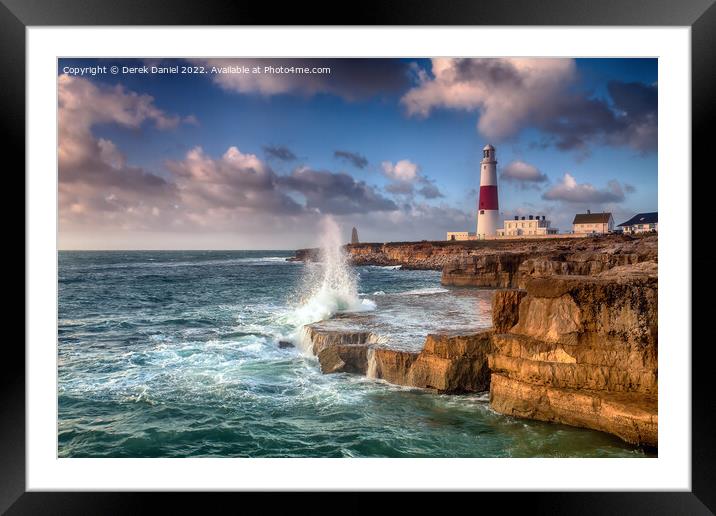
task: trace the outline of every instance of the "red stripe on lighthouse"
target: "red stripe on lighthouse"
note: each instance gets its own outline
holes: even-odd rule
[[[479,210],[498,210],[498,194],[496,185],[486,185],[480,187],[479,198]]]

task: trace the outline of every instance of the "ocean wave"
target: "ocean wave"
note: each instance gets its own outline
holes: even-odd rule
[[[115,263],[75,266],[69,266],[65,268],[69,270],[73,269],[92,270],[117,269],[152,268],[196,267],[201,266],[244,264],[293,264],[299,262],[293,262],[287,261],[288,256],[271,256],[267,257],[249,257],[201,260],[191,261],[157,261],[148,257],[147,261],[128,263]]]
[[[402,292],[397,295],[430,295],[444,293],[449,292],[449,290],[445,288],[439,287],[429,287],[423,288],[414,289]]]

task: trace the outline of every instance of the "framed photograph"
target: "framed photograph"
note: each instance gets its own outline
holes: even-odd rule
[[[372,3],[345,26],[295,6],[278,13],[247,4],[96,2],[3,2],[0,8],[5,141],[26,171],[26,349],[13,349],[4,380],[1,508],[9,513],[118,511],[134,512],[144,504],[134,491],[530,491],[516,503],[554,513],[710,514],[714,509],[713,401],[705,381],[712,353],[707,346],[692,346],[692,270],[708,270],[710,255],[691,252],[692,244],[709,245],[690,228],[710,203],[692,196],[692,169],[705,159],[713,108],[716,8],[710,0],[682,4],[561,2],[455,3]],[[705,302],[693,304],[697,320],[707,319]]]

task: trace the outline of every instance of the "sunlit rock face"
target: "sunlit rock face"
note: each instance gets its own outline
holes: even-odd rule
[[[490,330],[486,330],[490,323],[491,291],[457,291],[377,296],[377,309],[369,313],[347,313],[306,327],[308,339],[324,373],[343,372],[361,374],[395,384],[430,389],[440,392],[480,392],[489,389],[489,371],[487,367],[487,355],[491,350]]]
[[[656,271],[658,236],[650,236],[638,238],[618,236],[611,237],[545,240],[538,242],[526,242],[490,246],[465,256],[456,256],[454,260],[444,266],[441,279],[442,285],[504,288],[524,288],[530,279],[545,278],[557,275],[582,276],[595,276],[608,274],[612,269],[632,272],[638,270],[648,274]]]
[[[457,289],[417,296],[376,296],[376,311],[341,315],[306,327],[310,347],[325,373],[343,372],[360,374],[396,384],[454,393],[489,390],[492,409],[511,416],[563,423],[612,433],[633,444],[658,446],[658,292],[657,237],[639,238],[571,239],[565,242],[513,243],[499,248],[454,247],[430,244],[363,244],[349,253],[351,260],[394,265],[402,260],[402,264],[427,268],[459,254],[460,259],[443,267],[442,284],[488,288]]]
[[[593,276],[557,276],[528,280],[524,294],[513,290],[496,291],[493,304],[496,332],[492,337],[493,351],[488,357],[491,372],[490,397],[492,408],[499,412],[515,416],[587,427],[612,433],[631,443],[656,446],[658,421],[657,406],[658,375],[657,356],[657,277],[649,267],[637,267],[631,271],[624,269],[620,273]]]

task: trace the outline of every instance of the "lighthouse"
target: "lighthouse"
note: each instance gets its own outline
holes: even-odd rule
[[[496,167],[497,163],[495,156],[495,148],[489,144],[483,148],[483,157],[481,161],[480,186],[478,203],[477,226],[476,235],[478,239],[482,239],[496,236],[499,216],[498,205],[498,193]]]

